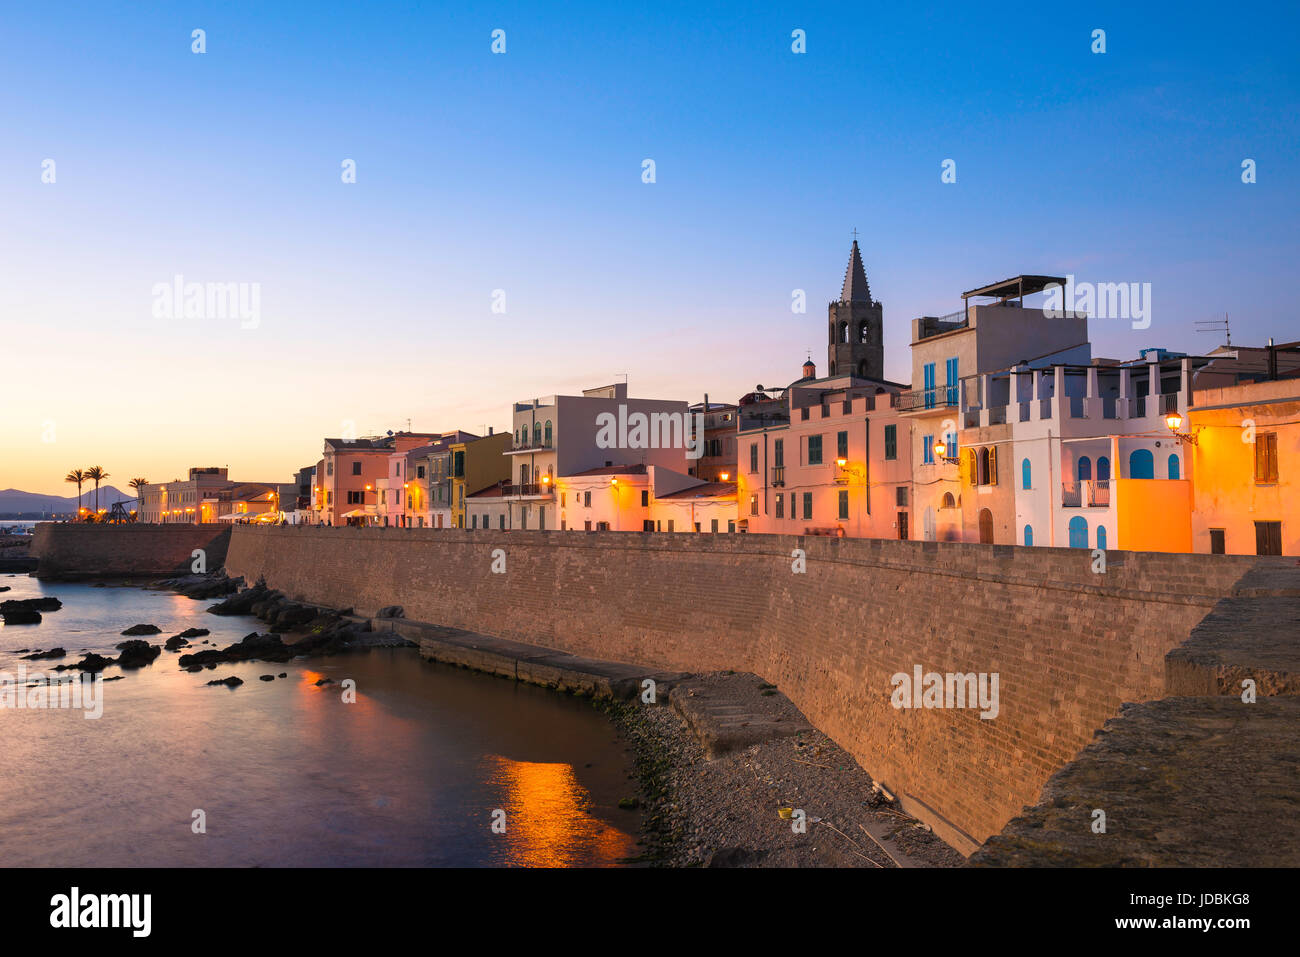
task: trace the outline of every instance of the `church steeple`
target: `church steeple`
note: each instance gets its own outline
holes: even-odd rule
[[[828,375],[833,376],[850,376],[879,379],[883,378],[883,304],[872,299],[864,268],[855,230],[849,259],[839,299],[828,304]]]
[[[840,302],[871,302],[870,289],[866,277],[856,237],[852,243],[850,256],[843,284]]]

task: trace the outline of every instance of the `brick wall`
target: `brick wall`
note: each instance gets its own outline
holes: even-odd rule
[[[953,844],[970,851],[1036,798],[1048,776],[1075,755],[1122,702],[1162,696],[1165,658],[1255,561],[1243,557],[1110,552],[1107,573],[1092,574],[1090,552],[1081,550],[764,535],[734,536],[438,530],[237,527],[226,567],[250,580],[260,577],[295,598],[372,614],[382,605],[401,604],[409,617],[614,660],[673,670],[750,669],[779,686],[810,720],[853,754],[864,768]],[[975,710],[895,710],[890,703],[892,675],[920,665],[928,672],[998,672],[1001,714],[994,720],[981,720]],[[791,553],[798,546],[807,552],[807,573],[793,575]],[[492,574],[492,550],[506,552],[506,574]]]
[[[37,577],[67,579],[118,576],[165,576],[191,573],[194,549],[206,549],[207,570],[214,571],[224,564],[231,531],[228,526],[147,524],[121,525],[57,523],[36,524],[31,553],[38,560]]]

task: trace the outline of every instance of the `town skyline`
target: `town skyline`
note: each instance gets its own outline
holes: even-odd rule
[[[1,74],[14,88],[41,74],[48,100],[19,106],[15,135],[0,146],[10,229],[0,307],[6,319],[6,387],[18,399],[0,424],[0,484],[54,495],[73,461],[102,461],[162,481],[198,461],[269,479],[305,464],[318,450],[285,446],[280,427],[309,436],[402,429],[504,428],[511,401],[627,378],[635,395],[734,400],[758,384],[788,384],[806,354],[821,354],[821,312],[837,292],[844,247],[857,229],[873,294],[884,303],[885,377],[906,382],[909,322],[960,308],[960,292],[1018,274],[1076,275],[1087,282],[1150,282],[1155,304],[1149,329],[1101,319],[1090,329],[1097,355],[1127,360],[1155,346],[1200,355],[1222,343],[1194,324],[1230,315],[1234,342],[1257,345],[1286,335],[1300,196],[1294,151],[1300,84],[1281,28],[1262,36],[1250,24],[1104,8],[1076,18],[1031,12],[1020,27],[1060,68],[1045,85],[1039,58],[979,55],[1002,41],[998,22],[967,13],[721,10],[712,26],[685,28],[669,7],[638,17],[596,9],[565,15],[514,10],[497,22],[466,13],[406,13],[337,40],[327,6],[307,25],[292,13],[237,5],[230,13],[12,15]],[[159,317],[157,288],[175,281],[256,286],[259,319]],[[42,67],[71,41],[81,54],[49,77]],[[187,118],[191,134],[172,135],[161,117]],[[435,52],[408,37],[449,37]],[[1106,29],[1106,52],[1093,52],[1095,28]],[[204,53],[193,52],[192,29],[204,30]],[[35,356],[58,355],[57,376]],[[920,59],[906,37],[927,39]],[[791,312],[800,289],[808,311]]]

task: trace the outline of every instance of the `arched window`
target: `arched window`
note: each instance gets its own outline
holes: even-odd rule
[[[859,342],[864,344],[868,343],[869,327],[867,322],[865,320],[859,324]]]
[[[1033,546],[1033,531],[1031,525],[1024,525],[1024,546]]]
[[[993,518],[990,510],[986,508],[980,510],[978,518],[980,542],[984,544],[993,544]]]
[[[839,341],[843,343],[847,343],[850,341],[849,336],[849,327],[847,322],[841,322],[839,329]]]
[[[978,455],[977,480],[977,485],[984,485],[988,484],[989,469],[989,451],[986,447],[980,449]]]
[[[948,509],[955,508],[955,501],[951,492],[946,492],[943,497],[941,508]]]
[[[1108,481],[1110,478],[1110,463],[1107,457],[1102,456],[1097,459],[1096,476],[1098,481]]]
[[[552,423],[550,419],[545,422],[545,446],[550,447],[552,443]]]
[[[1129,479],[1154,479],[1154,462],[1153,453],[1148,449],[1136,449],[1130,454],[1129,463]]]
[[[1107,549],[1107,536],[1105,526],[1099,525],[1096,530],[1097,548],[1103,551]]]
[[[1069,547],[1088,549],[1088,524],[1086,519],[1081,516],[1076,516],[1070,519],[1068,528],[1069,532]]]
[[[1170,454],[1168,461],[1168,478],[1172,480],[1176,480],[1180,478],[1180,462],[1177,454]]]
[[[1026,490],[1031,489],[1032,485],[1032,475],[1031,464],[1028,458],[1022,459],[1022,488]],[[1025,530],[1030,531],[1027,525]]]
[[[1078,459],[1077,466],[1077,478],[1080,480],[1090,480],[1092,477],[1092,464],[1090,458],[1086,456],[1083,456]]]
[[[538,422],[534,424],[534,445],[541,445],[542,429],[542,424]]]

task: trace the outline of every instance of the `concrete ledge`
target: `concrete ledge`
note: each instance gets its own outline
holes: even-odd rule
[[[1261,698],[1255,705],[1226,697],[1172,698],[1124,706],[1074,761],[1048,779],[1040,802],[1013,820],[969,859],[972,866],[1300,867],[1300,795],[1296,787],[1296,757],[1300,752],[1300,697]],[[1106,834],[1093,833],[1093,811],[1099,809],[1106,813]]]
[[[648,678],[656,681],[656,695],[667,694],[672,685],[685,676],[621,663],[601,661],[511,640],[448,627],[400,619],[371,619],[375,631],[389,630],[418,643],[420,655],[425,659],[458,666],[568,692],[624,699],[632,698],[642,692],[642,682]]]

